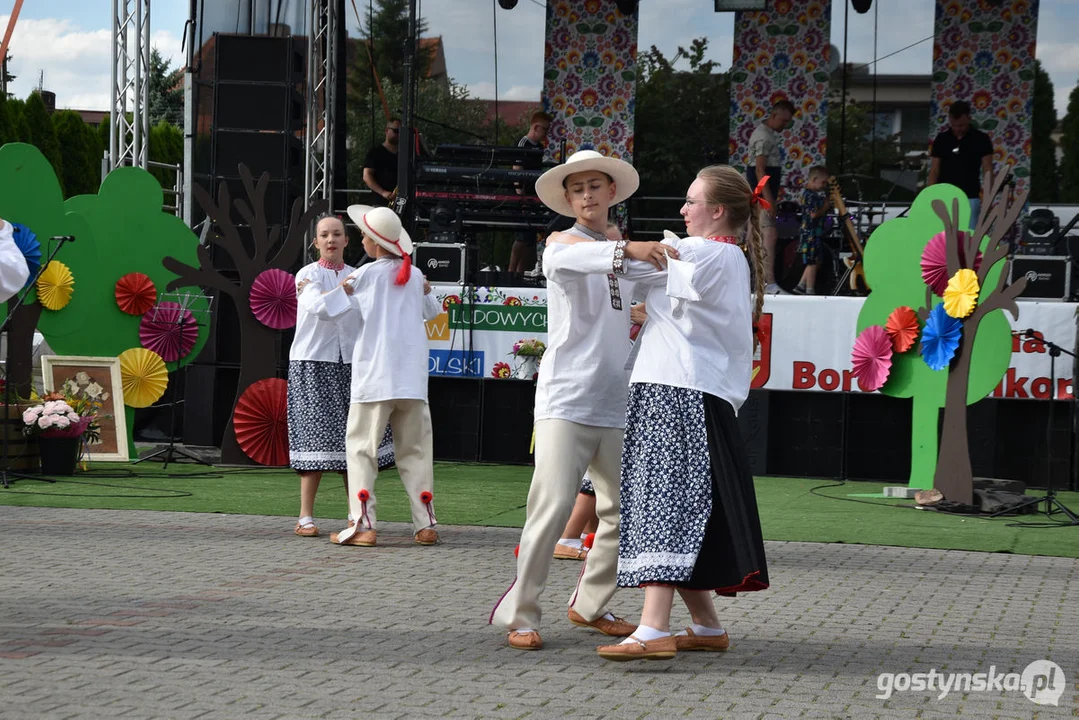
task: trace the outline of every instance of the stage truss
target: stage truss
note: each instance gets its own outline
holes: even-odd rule
[[[335,0],[312,0],[308,25],[307,120],[305,136],[305,199],[307,204],[322,199],[333,201],[335,122],[337,99],[337,31],[339,19]]]
[[[150,0],[113,0],[112,27],[112,46],[110,128],[108,171],[126,165],[147,168],[149,125],[148,101],[151,42],[150,37]]]

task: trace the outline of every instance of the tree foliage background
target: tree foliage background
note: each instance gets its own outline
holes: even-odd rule
[[[1079,203],[1079,84],[1070,92],[1067,112],[1062,123],[1061,147],[1063,152],[1060,169],[1061,185],[1061,194],[1060,201],[1067,203]]]
[[[1044,69],[1040,60],[1036,60],[1034,70],[1031,159],[1030,200],[1039,203],[1055,203],[1060,201],[1060,175],[1056,155],[1056,147],[1051,137],[1057,126],[1057,115],[1054,104],[1054,89],[1051,79]]]

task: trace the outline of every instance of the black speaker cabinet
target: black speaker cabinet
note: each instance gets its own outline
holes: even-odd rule
[[[214,126],[219,130],[228,130],[232,129],[285,132],[302,128],[305,120],[302,96],[292,85],[268,84],[261,85],[222,82],[217,84]]]
[[[284,133],[237,131],[217,131],[214,137],[214,176],[239,177],[238,164],[244,163],[256,179],[266,171],[272,178],[303,178],[303,146],[299,139],[290,134]]]
[[[428,281],[435,283],[464,284],[469,272],[474,271],[477,249],[461,243],[417,243],[414,248],[413,259],[414,265],[423,272]]]
[[[219,82],[293,83],[302,82],[305,70],[305,60],[298,43],[294,43],[292,38],[286,37],[216,34],[215,76]]]

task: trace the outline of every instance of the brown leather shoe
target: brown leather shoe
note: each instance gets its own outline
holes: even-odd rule
[[[297,536],[304,537],[316,537],[320,534],[317,526],[310,524],[305,526],[303,525],[297,524],[294,531]]]
[[[630,636],[637,627],[620,618],[616,617],[612,620],[601,617],[591,621],[587,620],[572,608],[568,608],[567,616],[571,623],[577,626],[590,628],[612,637],[623,637]]]
[[[433,545],[439,542],[439,537],[437,532],[432,528],[425,528],[416,533],[414,537],[414,542],[417,544],[427,546]]]
[[[330,535],[331,542],[336,544],[343,545],[369,547],[376,546],[376,530],[367,530],[355,533],[350,537],[342,542],[338,540],[339,533],[335,532]]]
[[[521,650],[537,650],[542,649],[543,643],[539,633],[535,631],[520,633],[516,631],[511,631],[508,635],[508,642],[511,647]]]
[[[634,642],[622,644],[603,646],[597,648],[598,654],[605,659],[615,661],[626,661],[642,659],[649,660],[665,660],[674,658],[677,653],[677,645],[673,636],[664,637],[645,642],[631,636],[630,637]]]
[[[674,636],[678,650],[696,651],[724,651],[728,649],[730,645],[729,634],[725,632],[721,635],[715,636],[700,636],[695,634],[692,629],[687,627],[685,630],[688,635],[676,635]]]
[[[553,554],[553,559],[583,560],[587,557],[588,549],[583,547],[579,549],[568,546],[558,543],[555,547]]]

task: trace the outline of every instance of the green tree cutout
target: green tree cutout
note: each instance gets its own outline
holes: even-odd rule
[[[949,500],[971,504],[973,497],[973,480],[967,438],[966,407],[991,393],[1008,369],[1011,352],[1011,329],[1002,309],[1019,318],[1015,299],[1027,284],[1024,279],[1005,287],[1008,263],[1005,236],[1027,199],[1021,195],[1006,201],[999,197],[1007,174],[1006,169],[994,180],[987,174],[984,189],[985,205],[963,256],[972,259],[977,237],[983,257],[977,273],[980,287],[977,309],[963,321],[962,342],[947,370],[932,371],[921,357],[918,343],[907,352],[893,354],[890,376],[880,392],[893,397],[912,398],[911,472],[909,486],[923,489],[936,486]],[[943,231],[946,235],[949,278],[961,268],[958,229],[970,227],[969,206],[964,193],[954,186],[941,184],[927,188],[918,195],[907,217],[891,220],[878,227],[866,247],[865,266],[868,281],[873,291],[864,303],[857,322],[858,334],[871,325],[884,326],[889,315],[900,306],[915,308],[923,325],[930,310],[941,301],[922,280],[920,258],[930,239]],[[938,446],[939,410],[944,407],[944,431]]]
[[[33,146],[15,143],[0,147],[0,218],[25,225],[35,232],[47,252],[49,236],[74,235],[75,242],[65,244],[55,259],[71,268],[75,289],[67,306],[55,312],[42,308],[32,290],[13,320],[12,337],[13,351],[20,359],[13,363],[11,380],[24,396],[29,387],[31,341],[35,326],[44,336],[49,346],[57,355],[84,355],[114,357],[128,349],[140,346],[139,329],[141,318],[120,311],[115,299],[115,282],[131,271],[144,273],[152,280],[160,295],[177,276],[161,264],[165,254],[194,263],[197,258],[198,239],[180,219],[162,211],[162,191],[158,182],[144,170],[128,167],[115,169],[105,180],[97,194],[75,196],[64,202],[56,176],[47,159]],[[208,337],[208,327],[200,326],[196,346],[178,363],[167,363],[170,371],[193,361]],[[134,408],[126,409],[130,453],[134,453],[133,438]],[[199,288],[185,287],[179,291],[200,295]],[[199,315],[206,305],[197,302],[192,311]]]

